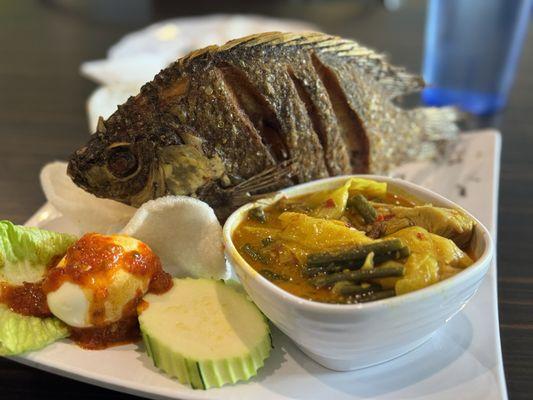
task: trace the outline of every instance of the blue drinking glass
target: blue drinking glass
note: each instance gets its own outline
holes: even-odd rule
[[[423,101],[430,106],[455,105],[469,112],[480,115],[493,113],[503,108],[510,90],[526,33],[532,8],[532,0],[430,0],[427,14],[423,74],[428,86],[422,93]]]

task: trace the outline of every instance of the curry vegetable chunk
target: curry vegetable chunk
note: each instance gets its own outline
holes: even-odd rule
[[[246,219],[238,226],[233,235],[234,242],[245,260],[266,279],[293,294],[313,301],[347,304],[374,301],[420,289],[455,275],[475,261],[469,253],[475,222],[461,211],[422,203],[408,194],[399,192],[385,183],[361,178],[351,178],[332,190],[316,192],[293,198],[282,198],[268,207],[252,209]]]

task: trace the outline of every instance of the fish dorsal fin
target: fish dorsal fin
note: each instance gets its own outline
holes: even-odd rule
[[[97,124],[96,131],[98,133],[105,134],[107,131],[107,127],[106,129],[104,118],[101,116],[99,116]]]
[[[378,82],[383,88],[387,96],[392,98],[421,90],[424,86],[424,81],[420,76],[409,73],[402,67],[398,67],[390,64],[385,55],[378,53],[371,49],[360,45],[356,42],[345,39],[340,39],[334,44],[329,44],[322,49],[323,52],[330,53],[334,53],[338,56],[352,58],[360,68]]]
[[[206,47],[195,50],[178,60],[178,63],[183,65],[189,62],[193,59],[205,54],[217,52],[220,48],[219,46],[215,45],[211,45]]]
[[[354,41],[334,36],[319,33],[303,34],[300,45],[313,47],[322,53],[329,53],[341,57],[349,57],[356,63],[361,70],[368,74],[377,82],[382,86],[387,95],[391,98],[421,90],[424,86],[424,82],[422,78],[416,75],[408,73],[404,68],[391,65],[388,61],[386,56],[371,49],[361,45]]]
[[[219,51],[226,51],[238,47],[252,47],[262,45],[272,46],[281,45],[295,45],[300,44],[305,37],[309,35],[317,35],[326,36],[324,34],[313,32],[300,32],[296,33],[288,32],[267,32],[263,33],[254,34],[240,38],[234,39],[228,42],[219,48]]]
[[[360,45],[354,41],[318,32],[301,32],[297,33],[287,32],[268,32],[256,34],[233,40],[219,47],[215,51],[222,52],[238,47],[271,46],[297,46],[315,50],[322,53],[330,53],[342,57],[349,57],[366,73],[373,77],[391,98],[421,90],[425,85],[421,77],[406,72],[404,68],[394,66],[388,63],[386,56],[366,47]]]
[[[297,46],[322,53],[350,58],[364,73],[372,77],[383,89],[386,95],[391,98],[421,90],[425,86],[421,77],[409,73],[403,68],[390,65],[385,55],[378,53],[371,49],[360,45],[356,42],[351,40],[318,32],[266,32],[251,35],[232,40],[221,46],[213,45],[191,52],[178,62],[183,65],[198,57],[209,53],[214,54],[233,50],[239,48],[248,48],[258,46]]]

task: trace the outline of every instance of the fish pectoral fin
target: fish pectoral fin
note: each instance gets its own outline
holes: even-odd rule
[[[297,164],[294,160],[286,160],[272,167],[268,168],[257,174],[248,178],[237,185],[226,190],[233,206],[238,206],[250,201],[269,196],[275,191],[283,187],[292,177]]]
[[[223,164],[218,156],[210,158],[196,145],[190,144],[169,146],[161,151],[162,170],[167,188],[167,192],[177,195],[192,195],[196,193],[198,189],[210,181],[214,181],[222,177],[225,171]]]

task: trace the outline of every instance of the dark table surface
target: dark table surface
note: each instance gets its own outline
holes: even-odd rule
[[[39,169],[53,159],[66,159],[70,152],[86,141],[88,129],[84,103],[95,85],[80,76],[78,69],[81,62],[105,57],[106,50],[124,34],[158,20],[171,17],[219,12],[257,13],[308,20],[322,26],[325,31],[350,37],[388,53],[396,64],[404,65],[413,71],[420,71],[425,13],[425,1],[404,1],[399,11],[389,12],[374,1],[240,1],[228,0],[223,2],[200,0],[185,2],[141,1],[29,1],[0,0],[0,218],[23,224],[44,201],[38,180]],[[531,153],[533,144],[533,30],[529,31],[508,107],[504,113],[488,121],[471,120],[473,125],[493,124],[503,132],[498,235],[498,275],[500,324],[505,370],[510,399],[533,399],[533,267],[529,252],[533,236],[530,230],[533,225],[533,163]],[[81,383],[0,359],[1,399],[36,399],[59,398],[95,399],[132,397]]]

